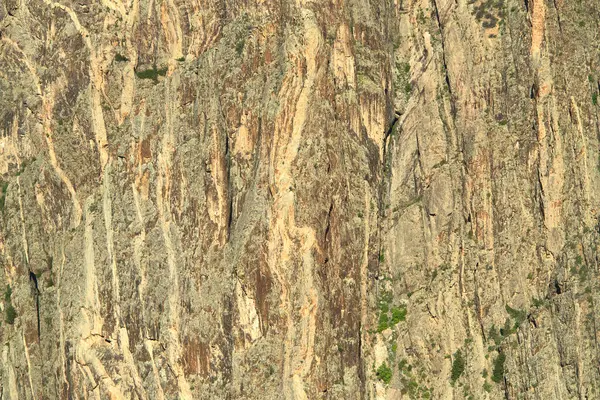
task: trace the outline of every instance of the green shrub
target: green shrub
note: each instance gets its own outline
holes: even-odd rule
[[[383,290],[382,289],[380,296],[380,301],[383,302],[388,303],[388,304],[392,302],[393,298],[393,295],[391,291]]]
[[[517,310],[512,308],[508,305],[505,306],[506,310],[509,315],[513,318],[518,321],[523,321],[526,317],[526,312],[522,310]]]
[[[483,388],[486,392],[491,393],[492,389],[492,385],[488,382],[487,381],[483,384]]]
[[[237,42],[236,47],[236,53],[239,55],[237,56],[241,55],[244,49],[245,45],[245,39],[241,39],[241,40]]]
[[[12,325],[13,324],[17,314],[16,315],[16,311],[12,304],[9,303],[6,307],[5,310],[5,320],[7,323]]]
[[[503,328],[500,328],[500,333],[503,337],[507,337],[511,335],[516,332],[516,328],[518,328],[517,323],[516,321],[514,325],[515,326],[511,326],[511,322],[510,318],[506,318],[505,323]]]
[[[407,310],[405,306],[401,306],[403,307],[393,307],[391,312],[392,312],[391,324],[392,326],[397,324],[402,321],[405,321],[406,319]]]
[[[592,101],[593,105],[597,105],[598,103],[598,95],[597,93],[593,93],[592,96]]]
[[[4,182],[0,181],[0,210],[1,212],[4,208],[6,195],[8,186],[8,182]]]
[[[514,328],[515,330],[519,328],[520,324],[527,318],[527,314],[526,311],[522,310],[513,309],[508,305],[505,306],[506,310],[509,315],[515,320]]]
[[[492,326],[489,331],[488,338],[493,340],[496,346],[500,345],[502,341],[502,338],[494,324]]]
[[[412,398],[416,398],[416,396],[418,392],[419,387],[417,382],[413,379],[411,379],[408,383],[407,388],[411,399]]]
[[[504,353],[500,353],[494,362],[494,367],[492,376],[492,380],[497,383],[498,383],[502,382],[504,375],[504,366],[506,359],[506,357]]]
[[[384,331],[385,330],[389,327],[389,319],[387,313],[382,313],[384,312],[380,313],[378,324],[378,328],[377,331],[380,332]]]
[[[389,310],[389,305],[388,303],[384,301],[380,301],[379,304],[379,310],[383,313],[387,313]]]
[[[410,370],[411,369],[409,363],[408,365],[408,360],[404,359],[401,359],[398,365],[400,371],[403,373],[409,372]]]
[[[421,24],[426,24],[427,22],[427,20],[422,9],[419,9],[417,17],[417,21]]]
[[[545,301],[544,299],[538,299],[534,297],[533,299],[532,297],[532,303],[534,307],[538,308],[544,306],[546,302]]]
[[[460,377],[464,371],[465,365],[465,361],[460,350],[459,350],[455,353],[451,371],[451,379],[452,383],[456,382]]]
[[[588,276],[588,269],[586,265],[581,266],[581,267],[578,272],[579,278],[582,281],[586,281]]]
[[[158,70],[155,65],[152,69],[149,69],[141,71],[137,71],[135,72],[136,76],[140,79],[149,79],[153,80],[157,82],[159,74],[161,76],[165,76],[167,71],[167,67],[162,68]]]
[[[376,374],[377,378],[386,384],[390,384],[392,377],[392,371],[390,367],[389,367],[384,363],[379,366],[379,367],[376,372]]]
[[[10,285],[7,285],[7,286],[4,293],[4,300],[6,303],[10,303],[11,300],[12,290]]]
[[[13,324],[16,317],[16,311],[11,303],[12,290],[9,284],[7,286],[4,293],[5,311],[5,321],[10,324],[12,325]]]
[[[129,61],[129,59],[121,54],[119,53],[118,52],[115,56],[114,60],[117,62],[125,62]]]

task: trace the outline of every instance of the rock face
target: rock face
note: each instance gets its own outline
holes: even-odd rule
[[[598,246],[600,202],[598,91],[600,75],[598,36],[600,5],[596,0],[347,0],[322,1],[104,0],[100,1],[6,0],[0,6],[0,262],[2,266],[0,398],[11,399],[600,399]]]

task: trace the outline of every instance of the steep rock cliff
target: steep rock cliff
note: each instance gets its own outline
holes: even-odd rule
[[[100,1],[4,0],[0,6],[0,262],[3,267],[0,384],[2,398],[17,399],[595,399],[600,398],[597,314],[600,185],[598,99],[600,73],[598,40],[600,5],[591,0],[470,0],[322,1],[104,0]]]

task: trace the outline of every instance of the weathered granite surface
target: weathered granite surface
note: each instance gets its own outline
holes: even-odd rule
[[[0,398],[9,399],[600,399],[598,256],[600,189],[599,154],[600,4],[594,0],[338,0],[328,1],[288,0],[3,0],[0,4],[0,284],[1,327]]]

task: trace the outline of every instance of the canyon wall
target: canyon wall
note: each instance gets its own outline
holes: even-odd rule
[[[600,399],[598,243],[600,194],[598,95],[600,88],[600,4],[593,0],[99,0],[4,0],[0,5],[0,285],[1,326],[0,397],[6,399]]]

